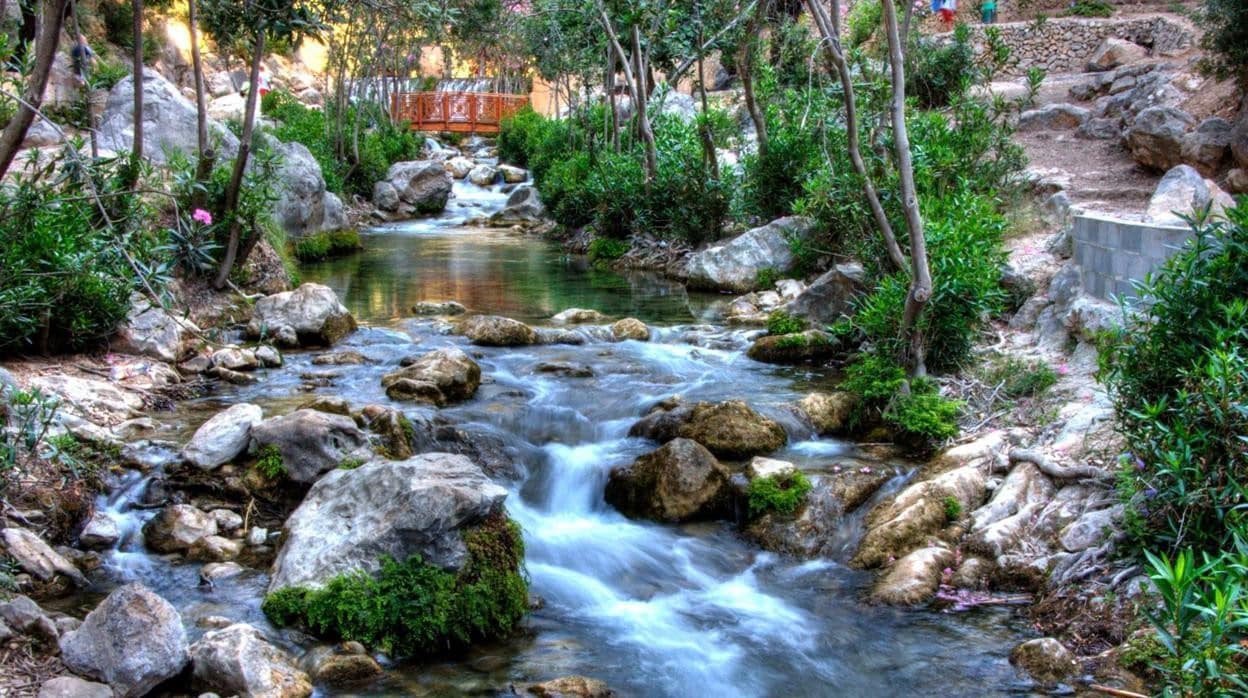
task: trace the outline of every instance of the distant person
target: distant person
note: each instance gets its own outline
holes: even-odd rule
[[[75,75],[80,85],[86,85],[95,55],[89,46],[85,37],[80,32],[70,52],[72,67]]]
[[[257,82],[257,94],[261,99],[271,91],[270,86],[267,68],[262,65],[259,70]],[[244,84],[240,91],[241,95],[246,96],[250,88],[249,84]]]
[[[996,0],[985,0],[981,6],[981,18],[983,24],[996,24],[997,12]]]
[[[940,19],[946,30],[951,30],[953,26],[957,5],[956,0],[940,0],[940,7],[938,12]]]

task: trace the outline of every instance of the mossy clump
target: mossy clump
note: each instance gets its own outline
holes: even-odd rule
[[[591,262],[610,261],[621,258],[631,249],[628,242],[610,238],[600,237],[592,240],[588,247],[588,256]]]
[[[277,446],[271,444],[262,447],[259,451],[255,467],[267,480],[278,480],[285,477],[288,472],[283,460],[282,455]]]
[[[750,482],[747,491],[748,506],[750,518],[756,518],[772,512],[788,515],[795,513],[804,501],[812,486],[808,478],[798,470],[789,474],[757,478]]]
[[[803,332],[806,328],[806,323],[804,319],[790,314],[782,310],[776,310],[771,313],[768,318],[767,328],[770,335],[789,335]]]
[[[349,457],[344,459],[338,464],[337,468],[341,470],[353,470],[358,468],[365,464],[368,460],[357,457]]]
[[[317,590],[291,586],[268,594],[261,607],[272,622],[280,626],[299,626],[322,638],[359,642],[399,657],[455,650],[474,642],[503,638],[514,630],[528,610],[528,587],[523,568],[524,548],[519,526],[501,512],[460,533],[469,555],[461,570],[446,570],[423,561],[418,555],[401,562],[386,557],[376,578],[361,571],[337,576]]]
[[[343,229],[345,230],[317,232],[303,237],[293,243],[293,251],[296,258],[302,262],[316,261],[353,253],[361,249],[362,244],[358,231],[354,229]]]
[[[834,336],[820,330],[807,330],[789,334],[772,334],[760,337],[751,346],[747,352],[748,357],[758,362],[777,364],[795,364],[828,359],[834,357],[842,352],[843,346]]]
[[[950,495],[944,498],[942,502],[945,515],[946,521],[950,523],[955,522],[961,518],[963,511],[962,503],[955,497]]]

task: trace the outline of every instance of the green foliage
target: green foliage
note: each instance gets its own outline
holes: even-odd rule
[[[625,241],[608,238],[594,238],[588,246],[588,256],[591,262],[616,260],[624,256],[630,248],[630,244]]]
[[[1161,612],[1148,614],[1162,649],[1160,660],[1153,665],[1162,678],[1166,696],[1219,696],[1248,694],[1248,677],[1244,671],[1246,630],[1248,626],[1248,597],[1245,592],[1248,575],[1248,547],[1242,537],[1242,529],[1236,529],[1231,549],[1214,555],[1205,554],[1201,564],[1190,548],[1172,558],[1146,553],[1150,569],[1149,576],[1162,600]]]
[[[924,451],[933,450],[945,441],[958,435],[959,430],[957,418],[963,403],[942,397],[934,387],[916,380],[911,383],[911,393],[895,395],[883,414],[884,421],[897,429],[899,441],[912,444]]]
[[[37,455],[40,448],[46,441],[47,434],[55,418],[59,405],[59,399],[54,396],[46,395],[37,389],[28,391],[0,389],[0,474],[10,470],[18,465],[19,458],[23,456],[32,457]],[[1,490],[5,480],[0,480]]]
[[[768,142],[766,150],[747,155],[742,159],[743,177],[741,191],[741,207],[744,212],[768,220],[793,213],[793,203],[801,197],[809,174],[822,168],[824,154],[819,142],[819,132],[800,118],[790,118],[798,107],[795,103],[800,100],[798,93],[789,92],[785,97],[786,105],[775,105],[767,110]]]
[[[907,54],[906,95],[916,98],[921,108],[927,109],[946,106],[962,98],[975,80],[975,53],[971,43],[970,28],[960,22],[955,28],[952,41],[939,43],[916,34],[912,36]]]
[[[277,480],[285,477],[288,472],[280,451],[275,445],[270,444],[263,447],[259,450],[255,467],[264,477],[270,480]]]
[[[991,386],[1000,386],[1001,394],[1008,399],[1015,399],[1039,396],[1056,384],[1058,377],[1056,372],[1043,361],[1027,361],[1013,357],[1005,357],[997,356],[988,364],[982,374],[982,381]]]
[[[769,334],[774,335],[788,335],[802,332],[807,328],[805,320],[799,317],[794,316],[782,310],[775,310],[768,316],[767,327]]]
[[[805,500],[812,487],[808,478],[799,470],[787,475],[756,478],[750,481],[747,491],[748,508],[750,518],[756,518],[769,513],[777,513],[787,515],[795,513]]]
[[[1114,7],[1108,3],[1101,0],[1076,0],[1064,14],[1072,16],[1087,17],[1097,17],[1102,18],[1111,17],[1114,13]]]
[[[1248,453],[1244,439],[1248,427],[1248,303],[1248,209],[1230,209],[1227,221],[1192,220],[1195,239],[1136,287],[1144,313],[1128,316],[1124,327],[1107,335],[1101,345],[1101,376],[1110,390],[1120,427],[1132,455],[1126,458],[1119,485],[1126,500],[1133,534],[1143,546],[1172,552],[1189,546],[1206,552],[1225,548],[1231,532],[1246,524],[1244,483],[1248,482]]]
[[[367,463],[366,459],[355,457],[350,457],[343,460],[338,464],[337,469],[344,470],[353,470],[358,468]]]
[[[955,522],[961,518],[963,512],[963,508],[960,500],[951,495],[945,497],[942,502],[943,509],[945,516],[947,522]]]
[[[876,30],[882,26],[883,10],[879,0],[860,0],[852,5],[846,16],[846,24],[848,28],[847,41],[848,46],[852,48],[860,48],[869,41],[875,34]]]
[[[1209,53],[1202,61],[1201,67],[1217,77],[1233,77],[1243,86],[1248,85],[1248,4],[1241,0],[1204,0],[1202,8],[1197,15],[1197,22],[1204,31],[1200,46]]]
[[[893,361],[877,353],[864,353],[846,367],[845,378],[839,389],[861,396],[863,406],[880,408],[895,396],[905,383],[906,377],[905,371]]]
[[[114,61],[99,57],[95,62],[90,73],[88,80],[93,89],[110,90],[125,77],[131,73],[128,66],[120,61]]]
[[[468,551],[468,561],[458,573],[433,566],[416,555],[402,562],[387,558],[381,560],[381,569],[376,578],[360,571],[335,577],[318,590],[287,588],[268,594],[261,607],[277,626],[300,625],[325,638],[357,641],[401,657],[461,648],[474,641],[500,639],[513,631],[528,610],[527,584],[523,572],[523,543],[518,526],[500,513],[461,534]]]
[[[756,289],[763,290],[770,290],[774,288],[779,278],[779,273],[772,267],[763,267],[757,271],[754,285]]]
[[[320,260],[354,253],[362,248],[362,243],[358,231],[354,229],[344,229],[336,231],[325,231],[309,234],[297,240],[293,245],[295,258],[303,262]]]
[[[130,296],[139,283],[125,255],[147,264],[154,252],[154,237],[140,228],[148,216],[137,197],[129,194],[131,178],[128,161],[120,159],[106,160],[84,168],[57,155],[50,164],[34,173],[17,175],[0,187],[0,321],[0,352],[87,350],[112,333],[128,311]],[[86,178],[91,177],[106,202],[110,221],[103,220],[96,203],[84,195]],[[133,226],[124,233],[112,225],[112,221],[124,221]]]
[[[101,0],[98,5],[99,16],[103,21],[106,39],[125,50],[128,54],[133,52],[134,45],[133,12],[133,0]],[[151,32],[143,32],[142,37],[142,61],[148,65],[153,63],[159,55],[160,47],[158,42]]]

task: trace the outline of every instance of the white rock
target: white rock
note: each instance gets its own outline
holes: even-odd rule
[[[234,459],[248,447],[252,427],[262,421],[263,413],[261,407],[248,403],[239,403],[215,415],[199,427],[182,452],[182,457],[190,463],[203,470],[212,470]]]

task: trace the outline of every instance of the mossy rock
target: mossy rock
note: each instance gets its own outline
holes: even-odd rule
[[[741,401],[729,401],[720,403],[699,403],[693,407],[688,422],[678,427],[679,436],[697,441],[711,451],[716,457],[732,460],[742,460],[776,451],[784,446],[787,441],[787,436],[783,428],[776,422],[761,415]]]
[[[747,352],[748,357],[759,362],[775,364],[796,364],[831,359],[844,353],[845,348],[832,334],[818,330],[808,330],[798,333],[779,335],[769,335],[758,338]]]
[[[728,490],[729,471],[704,447],[693,440],[679,438],[669,442],[657,450],[639,458],[632,465],[612,470],[605,491],[605,499],[627,516],[667,522],[677,522],[726,516],[729,511]]]
[[[538,343],[538,336],[534,329],[519,321],[501,316],[482,316],[470,317],[458,326],[459,333],[466,337],[474,344],[481,346],[508,347],[533,345]]]

